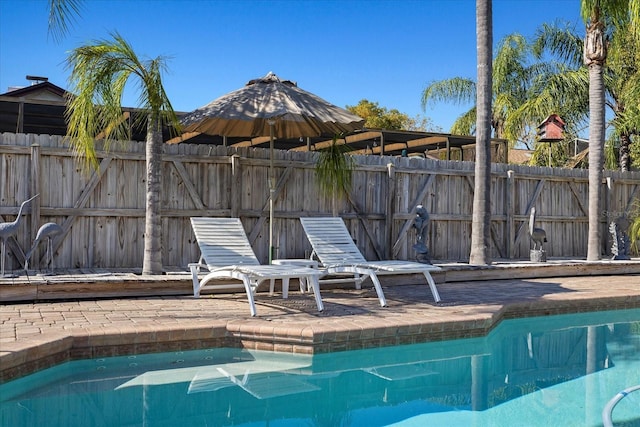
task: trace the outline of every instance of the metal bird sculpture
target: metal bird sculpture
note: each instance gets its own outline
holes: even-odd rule
[[[534,243],[534,250],[539,249],[537,250],[542,250],[542,245],[547,242],[546,233],[544,229],[539,228],[535,227],[536,212],[535,207],[532,206],[529,221],[529,233],[531,238]],[[539,245],[539,248],[536,247]]]
[[[16,218],[13,222],[8,222],[0,223],[0,238],[2,240],[1,271],[0,276],[4,276],[5,272],[6,243],[6,241],[10,236],[14,236],[17,232],[21,219],[22,212],[25,205],[38,196],[37,194],[31,198],[23,202],[20,207],[18,214]]]
[[[52,222],[42,224],[38,231],[32,246],[25,256],[25,270],[28,270],[28,261],[42,239],[47,239],[46,260],[46,265],[51,264],[51,270],[53,270],[53,249],[52,238],[58,235],[62,234],[63,230],[61,226]]]
[[[429,215],[423,205],[416,205],[416,215],[413,226],[417,231],[417,240],[413,247],[416,252],[416,259],[418,262],[431,264],[428,248],[425,244],[429,219]]]

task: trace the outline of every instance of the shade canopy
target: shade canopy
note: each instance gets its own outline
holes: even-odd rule
[[[270,71],[265,77],[251,80],[243,87],[227,94],[198,109],[191,112],[182,117],[183,132],[197,132],[212,135],[251,137],[262,136],[269,136],[271,131],[276,138],[293,138],[340,134],[362,129],[364,123],[364,119],[328,102],[312,93],[300,89],[294,81],[282,80]]]

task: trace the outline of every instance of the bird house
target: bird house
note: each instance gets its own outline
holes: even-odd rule
[[[539,141],[550,142],[555,142],[563,140],[564,138],[563,132],[565,127],[565,122],[556,114],[551,114],[538,126],[538,130],[537,134],[540,138]]]

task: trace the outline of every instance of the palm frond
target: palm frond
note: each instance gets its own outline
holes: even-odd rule
[[[422,97],[422,106],[424,110],[431,102],[451,102],[455,104],[465,104],[475,102],[476,90],[476,86],[475,81],[466,78],[457,77],[431,83],[423,92]]]
[[[532,50],[536,58],[542,60],[548,54],[553,56],[573,67],[580,67],[582,63],[583,47],[584,41],[576,32],[575,24],[557,21],[552,25],[544,23],[536,32],[532,45]]]
[[[474,135],[476,127],[476,110],[475,106],[464,113],[456,119],[451,128],[450,133],[458,135]]]
[[[607,137],[604,146],[604,165],[605,169],[612,170],[618,169],[619,147],[619,135],[615,132],[611,132]]]
[[[530,48],[525,38],[516,32],[505,37],[501,42],[498,48],[493,61],[493,93],[509,91],[522,91],[526,86],[526,81],[523,77],[527,66],[527,60]]]
[[[326,149],[319,151],[319,157],[315,169],[319,189],[322,194],[328,197],[333,197],[341,199],[348,195],[350,191],[352,182],[352,175],[355,165],[353,158],[348,153],[351,149],[345,144],[338,144],[337,139],[335,135],[332,142]]]
[[[49,8],[48,27],[49,33],[56,42],[60,42],[66,35],[75,17],[80,16],[80,10],[81,0],[49,0]]]

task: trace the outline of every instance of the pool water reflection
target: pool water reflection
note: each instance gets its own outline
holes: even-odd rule
[[[422,425],[599,425],[603,407],[618,391],[640,383],[640,309],[512,320],[502,322],[488,337],[309,356],[233,349],[219,349],[87,360],[67,363],[0,386],[0,424],[4,426],[42,425],[53,426],[180,426],[271,425],[345,426]],[[629,423],[640,423],[639,405],[627,401],[612,418]]]

